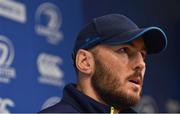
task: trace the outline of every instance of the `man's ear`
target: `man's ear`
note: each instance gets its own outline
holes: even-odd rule
[[[76,56],[76,66],[79,71],[85,74],[92,74],[93,73],[94,63],[94,59],[92,53],[88,51],[83,49],[79,49]]]

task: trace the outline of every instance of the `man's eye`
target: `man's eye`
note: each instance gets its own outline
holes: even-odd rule
[[[118,53],[127,53],[128,49],[129,48],[120,48],[119,50],[118,48]]]

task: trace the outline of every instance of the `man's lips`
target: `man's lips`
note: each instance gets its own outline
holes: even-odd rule
[[[143,86],[142,85],[143,81],[142,80],[142,76],[139,72],[138,74],[134,74],[129,77],[128,80],[128,81],[137,85]]]
[[[133,77],[132,77],[128,80],[131,82],[138,85],[142,85],[142,78],[141,80],[140,76],[135,76]]]

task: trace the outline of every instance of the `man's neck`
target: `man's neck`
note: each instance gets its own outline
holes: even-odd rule
[[[90,97],[100,103],[107,105],[101,98],[100,96],[99,98],[99,96],[96,91],[95,91],[91,85],[91,82],[88,80],[84,81],[82,81],[77,83],[77,89],[86,95]]]
[[[77,89],[86,95],[90,97],[96,101],[103,104],[107,105],[107,103],[105,103],[102,99],[93,88],[91,85],[91,84],[88,80],[87,82],[83,81],[84,82],[86,83],[78,82],[77,85]],[[119,109],[115,109],[114,107],[114,113],[117,114],[121,111]]]

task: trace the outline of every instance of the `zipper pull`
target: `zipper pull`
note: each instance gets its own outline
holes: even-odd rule
[[[114,114],[114,107],[111,106],[110,114]]]

